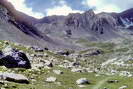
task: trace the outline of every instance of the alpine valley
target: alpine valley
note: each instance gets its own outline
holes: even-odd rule
[[[97,14],[95,14],[93,10],[89,10],[83,13],[72,13],[66,16],[57,16],[55,15],[51,16],[47,16],[43,18],[39,19],[26,15],[26,14],[16,10],[12,4],[6,0],[0,0],[0,85],[1,89],[133,89],[133,34],[133,8],[127,10],[120,13],[113,12],[111,13],[102,12]]]

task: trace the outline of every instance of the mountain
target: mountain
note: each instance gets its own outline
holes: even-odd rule
[[[103,13],[96,14],[91,10],[88,11],[82,14],[77,13],[75,14],[70,14],[67,16],[56,16],[44,17],[44,18],[40,20],[40,22],[36,24],[36,27],[41,31],[50,35],[55,36],[54,38],[58,36],[62,36],[62,34],[65,38],[65,35],[71,38],[89,38],[87,39],[95,41],[98,40],[108,40],[113,38],[120,37],[120,35],[118,31],[119,28],[123,28],[129,26],[130,24],[131,26],[133,21],[132,16],[133,18],[132,14],[133,10],[131,9],[126,11],[125,11],[121,13],[107,13],[103,12]]]
[[[55,42],[47,36],[44,33],[43,35],[40,31],[39,32],[35,26],[34,28],[34,22],[35,24],[38,20],[23,13],[16,10],[15,9],[10,2],[8,2],[5,0],[1,0],[0,3],[0,32],[1,30],[0,35],[0,40],[7,40],[20,43],[27,45],[36,45],[44,47],[44,46],[49,45],[49,46],[55,44],[56,46],[56,42]],[[49,44],[50,43],[52,44]]]
[[[37,19],[33,17],[27,15],[23,13],[16,10],[15,9],[11,4],[5,0],[1,0],[0,3],[0,40],[9,40],[15,42],[21,43],[27,45],[37,45],[42,47],[57,48],[74,48],[72,49],[78,48],[82,48],[82,45],[75,43],[78,41],[82,39],[89,41],[110,41],[117,38],[125,38],[132,37],[133,22],[133,18],[132,13],[133,15],[133,9],[130,9],[120,13],[108,13],[104,12],[97,14],[96,14],[91,10],[87,11],[82,14],[78,13],[70,14],[67,16],[48,16],[41,19]]]

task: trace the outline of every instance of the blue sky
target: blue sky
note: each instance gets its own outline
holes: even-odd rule
[[[68,15],[70,13],[83,13],[83,12],[88,10],[90,9],[94,9],[95,13],[106,12],[120,12],[127,9],[132,8],[133,4],[133,0],[7,0],[12,3],[16,9],[25,13],[29,15],[37,18],[41,18],[45,16],[58,15]]]

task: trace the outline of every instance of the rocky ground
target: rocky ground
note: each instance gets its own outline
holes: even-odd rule
[[[133,18],[132,20],[133,9],[130,9],[121,13],[102,13],[96,14],[91,10],[88,11],[82,14],[71,14],[67,16],[51,16],[38,20],[14,9],[13,5],[5,0],[0,0],[0,62],[0,88],[3,89],[133,89],[133,47],[133,31],[132,33],[133,25]],[[39,45],[37,46],[27,46],[29,45]],[[4,40],[9,40],[12,42],[6,41],[1,41]]]
[[[88,49],[77,51],[72,50],[68,50],[52,51],[47,48],[40,48],[36,46],[24,46],[20,44],[6,41],[0,41],[1,56],[0,63],[0,83],[1,89],[132,89],[133,85],[132,86],[133,77],[132,79],[133,73],[133,69],[132,64],[133,66],[132,51],[133,53],[132,45],[133,47],[132,41],[128,40],[124,40],[119,43],[115,44],[116,43],[98,43],[82,42],[80,43],[84,44],[89,47]]]

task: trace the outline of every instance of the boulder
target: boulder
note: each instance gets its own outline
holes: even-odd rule
[[[82,73],[83,71],[83,69],[74,68],[70,71],[73,72],[77,72]]]
[[[60,70],[53,70],[54,73],[58,75],[62,74],[64,73]]]
[[[43,48],[41,48],[37,46],[32,46],[34,47],[30,47],[36,52],[44,52],[45,49]]]
[[[87,86],[83,85],[77,85],[81,88],[85,88]]]
[[[46,79],[46,83],[47,82],[51,83],[56,81],[57,80],[56,77],[49,77]]]
[[[37,69],[38,70],[39,69],[44,68],[44,64],[43,63],[35,64],[33,63],[32,65],[32,69]]]
[[[76,84],[80,85],[85,84],[90,84],[90,81],[88,79],[84,78],[81,78],[77,80],[76,83]]]
[[[12,82],[21,83],[29,84],[29,82],[28,78],[21,74],[9,73],[2,73],[1,71],[0,75],[0,79],[4,79],[4,80]]]
[[[49,61],[45,60],[45,66],[52,67],[53,67],[53,63]]]
[[[0,65],[3,66],[4,66],[8,68],[27,68],[27,69],[31,68],[31,66],[30,62],[25,53],[21,52],[18,50],[14,49],[9,46],[7,47],[6,48],[1,51],[3,52],[0,52]]]
[[[42,54],[36,54],[36,57],[39,57],[43,58],[45,56]]]
[[[82,55],[84,56],[83,57],[96,56],[104,53],[102,50],[94,49],[90,50],[86,53]]]
[[[127,89],[127,86],[122,86],[118,89]]]
[[[75,66],[80,66],[80,63],[78,62],[73,62],[71,63],[70,64],[70,65]]]
[[[65,51],[61,50],[56,53],[58,55],[68,56],[72,53],[69,51]]]
[[[118,83],[120,81],[116,80],[109,80],[106,82],[111,83]]]

